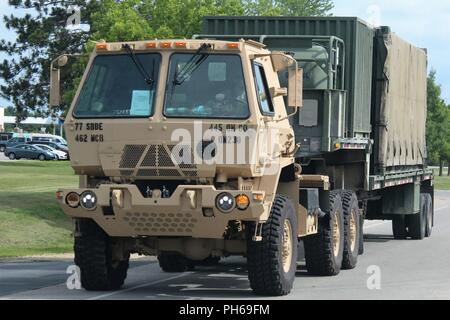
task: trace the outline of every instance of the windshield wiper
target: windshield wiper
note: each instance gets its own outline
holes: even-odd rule
[[[153,86],[154,81],[149,75],[147,72],[139,59],[134,53],[133,49],[127,44],[123,44],[121,48],[125,49],[128,54],[132,60],[143,77],[145,81],[149,86]]]
[[[213,46],[208,43],[203,43],[197,51],[179,72],[175,72],[174,76],[173,85],[180,85],[186,81],[189,77],[206,59],[210,55],[201,51],[209,49]]]

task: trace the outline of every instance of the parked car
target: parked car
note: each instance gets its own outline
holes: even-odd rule
[[[6,148],[6,142],[13,138],[13,133],[0,133],[0,152],[4,152]]]
[[[16,145],[12,147],[7,147],[5,151],[5,155],[11,160],[19,159],[23,158],[30,159],[38,159],[42,161],[49,160],[53,160],[57,159],[57,155],[50,151],[45,150],[35,145],[27,144],[19,144],[21,145]]]
[[[34,145],[47,145],[57,150],[62,151],[68,153],[68,149],[67,145],[60,144],[55,142],[45,141],[38,141],[40,142],[34,141],[29,142]]]
[[[65,151],[58,150],[50,146],[42,144],[37,144],[39,145],[34,145],[44,150],[49,151],[53,153],[57,156],[58,160],[68,160],[68,153],[64,152]]]
[[[35,142],[39,143],[40,142],[51,142],[67,146],[67,141],[63,138],[59,136],[46,134],[32,134],[32,141]]]
[[[13,137],[5,143],[5,149],[8,148],[13,147],[17,145],[30,143],[31,142],[31,138],[27,137]]]

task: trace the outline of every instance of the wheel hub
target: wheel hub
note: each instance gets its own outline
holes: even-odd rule
[[[284,272],[288,273],[291,267],[293,251],[292,227],[289,220],[285,220],[283,229],[282,254],[282,261]]]
[[[350,248],[352,252],[354,251],[356,246],[357,230],[357,213],[355,209],[352,209],[350,216],[350,232],[349,236],[350,244]]]
[[[336,258],[339,254],[340,244],[340,236],[341,232],[340,227],[340,222],[338,218],[337,213],[333,222],[333,253]]]

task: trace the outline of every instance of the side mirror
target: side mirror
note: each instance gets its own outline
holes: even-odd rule
[[[68,55],[62,55],[57,58],[51,62],[50,71],[50,96],[49,103],[50,107],[56,107],[60,106],[61,102],[60,87],[60,68],[66,65],[68,61]],[[56,62],[57,66],[54,66]]]
[[[288,99],[288,106],[296,109],[302,106],[302,102],[303,80],[303,73],[302,69],[299,69],[297,61],[291,56],[287,55],[282,52],[273,52],[271,55],[272,64],[275,72],[279,72],[288,69],[288,84],[287,93],[282,95],[287,95]]]
[[[288,73],[289,82],[288,87],[288,106],[292,108],[298,108],[302,107],[303,103],[303,70],[298,67],[296,62],[294,65],[289,68]]]

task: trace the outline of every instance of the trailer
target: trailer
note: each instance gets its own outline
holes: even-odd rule
[[[421,217],[421,206],[433,207],[433,173],[426,165],[425,129],[427,110],[427,49],[417,48],[400,38],[387,27],[373,28],[357,17],[204,17],[203,34],[194,37],[232,40],[243,38],[264,43],[270,50],[288,52],[295,58],[303,69],[304,98],[302,107],[297,118],[292,121],[297,140],[301,145],[296,156],[297,161],[302,165],[303,173],[329,176],[331,189],[351,190],[357,194],[359,205],[366,219],[392,220],[395,238],[403,239],[407,237],[422,238],[431,234],[433,219],[432,208]]]

